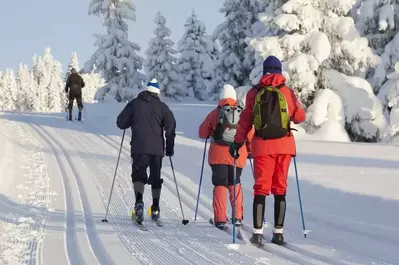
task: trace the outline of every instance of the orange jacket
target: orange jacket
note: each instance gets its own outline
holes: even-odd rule
[[[219,164],[234,165],[234,160],[229,153],[229,146],[224,146],[211,142],[208,155],[208,164]],[[199,138],[206,139],[212,136],[213,131],[216,129],[218,121],[218,109],[214,109],[214,110],[210,112],[202,123],[199,128]],[[248,154],[248,150],[250,147],[250,143],[254,133],[254,129],[249,129],[247,135],[243,138],[248,142],[239,151],[240,156],[236,162],[237,167],[244,168]],[[237,102],[231,98],[227,98],[219,101],[218,106],[226,106],[224,105],[233,106],[237,106]]]
[[[281,154],[296,155],[295,140],[291,132],[288,136],[277,139],[264,140],[255,136],[252,142],[252,155],[254,158],[258,156],[272,155]],[[247,92],[245,108],[241,114],[235,138],[236,143],[244,143],[247,134],[253,126],[253,111],[257,89],[253,88]],[[290,118],[295,124],[299,124],[305,120],[305,112],[295,95],[293,90],[285,86],[280,89],[280,90],[284,95],[287,101]],[[269,74],[261,77],[260,84],[263,86],[277,86],[283,84],[286,80],[284,76],[280,74]]]

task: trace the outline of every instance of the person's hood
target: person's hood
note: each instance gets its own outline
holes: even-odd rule
[[[143,91],[139,93],[137,97],[139,99],[147,102],[151,102],[155,100],[159,100],[159,98],[158,94],[151,92],[147,91]]]
[[[265,74],[260,80],[260,84],[263,86],[278,86],[282,84],[286,81],[286,79],[283,75],[279,74]]]

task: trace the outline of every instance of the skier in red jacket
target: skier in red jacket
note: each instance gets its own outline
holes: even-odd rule
[[[281,63],[275,56],[270,56],[263,62],[263,75],[259,83],[247,92],[245,108],[240,117],[234,143],[230,147],[230,155],[236,158],[240,155],[238,151],[245,141],[249,132],[255,124],[255,134],[251,143],[252,156],[254,160],[254,175],[255,183],[253,187],[254,191],[253,210],[253,235],[251,238],[251,243],[258,246],[263,245],[262,241],[263,237],[263,221],[265,210],[265,198],[272,193],[275,199],[274,212],[274,225],[272,242],[279,245],[284,244],[283,231],[286,207],[286,199],[287,177],[291,158],[296,155],[295,139],[290,129],[290,121],[299,124],[305,120],[305,112],[300,103],[295,95],[293,90],[283,84],[286,80],[281,71]]]

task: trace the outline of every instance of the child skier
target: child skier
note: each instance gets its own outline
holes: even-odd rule
[[[226,205],[227,201],[226,197],[228,192],[231,205],[233,207],[234,197],[234,187],[233,183],[234,173],[234,160],[229,154],[229,146],[234,140],[237,125],[242,109],[237,103],[236,92],[234,88],[230,85],[224,85],[217,108],[210,112],[202,123],[199,128],[199,138],[206,139],[212,136],[212,141],[210,145],[208,156],[208,162],[212,170],[212,184],[214,185],[213,196],[214,220],[215,226],[220,229],[223,229],[226,223],[227,212]],[[240,177],[247,158],[250,152],[250,141],[253,135],[253,131],[249,129],[246,138],[246,144],[241,147],[240,152],[241,156],[236,162],[236,225],[239,226],[243,218],[243,199],[242,190],[240,182]]]
[[[261,246],[263,237],[263,219],[265,211],[265,198],[272,193],[275,199],[274,208],[274,226],[272,242],[279,245],[284,244],[283,229],[285,219],[287,178],[291,158],[296,155],[295,140],[290,130],[290,121],[299,124],[305,120],[305,113],[293,90],[284,85],[286,79],[282,74],[281,63],[276,57],[270,56],[263,62],[263,75],[260,79],[260,83],[247,92],[245,107],[239,121],[234,143],[230,147],[230,153],[232,157],[248,156],[239,148],[244,145],[248,133],[255,124],[255,134],[252,144],[252,156],[254,160],[254,179],[255,177],[253,208],[253,234],[251,241],[253,245]]]

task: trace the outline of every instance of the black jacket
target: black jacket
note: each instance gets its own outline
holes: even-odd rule
[[[121,129],[126,129],[130,127],[132,131],[131,146],[131,156],[144,154],[164,156],[165,150],[165,142],[163,134],[165,130],[166,146],[166,150],[169,152],[173,152],[174,147],[176,123],[174,115],[167,105],[161,101],[158,95],[147,91],[143,91],[134,99],[127,104],[117,118],[117,126]]]
[[[82,92],[82,88],[86,87],[83,79],[80,75],[76,73],[71,73],[73,74],[70,74],[66,82],[65,91],[67,94],[69,90],[71,92],[69,93],[77,94],[81,94]]]

